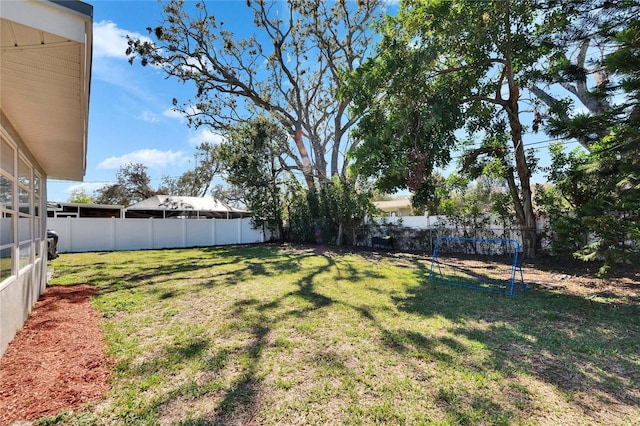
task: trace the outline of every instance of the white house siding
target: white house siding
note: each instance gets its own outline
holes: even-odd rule
[[[85,173],[92,47],[92,6],[82,2],[42,1],[3,1],[0,11],[0,146],[0,274],[0,357],[6,349],[46,286],[46,180],[48,176],[62,179],[81,180]]]

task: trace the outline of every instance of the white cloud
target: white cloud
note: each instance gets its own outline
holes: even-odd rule
[[[128,35],[133,38],[138,38],[145,41],[151,41],[149,38],[138,33],[132,32],[119,28],[116,23],[104,20],[93,24],[93,55],[94,59],[104,57],[108,57],[122,59],[126,59],[127,42],[126,37]]]
[[[189,158],[184,157],[184,153],[180,151],[175,152],[171,150],[165,151],[160,151],[156,149],[142,149],[117,157],[109,157],[98,164],[98,169],[117,169],[129,163],[140,163],[151,168],[162,168],[169,165],[186,164]]]
[[[135,117],[136,119],[150,123],[157,123],[160,121],[157,116],[157,115],[151,112],[147,111],[143,111],[142,113]]]
[[[182,124],[187,118],[187,116],[195,116],[201,111],[193,105],[188,105],[184,113],[180,111],[178,111],[175,107],[169,108],[163,111],[163,115],[168,118],[175,119],[179,120]]]
[[[74,191],[79,190],[84,190],[89,196],[95,191],[102,188],[106,185],[111,184],[115,182],[108,182],[88,182],[71,185],[64,191],[68,194],[70,194]]]
[[[211,144],[217,145],[225,141],[225,137],[208,129],[202,128],[194,132],[192,132],[189,138],[189,144],[193,146],[197,146],[204,142],[207,142]]]
[[[163,111],[162,115],[168,118],[175,119],[179,120],[180,122],[184,122],[185,118],[183,114],[173,108],[170,108]]]

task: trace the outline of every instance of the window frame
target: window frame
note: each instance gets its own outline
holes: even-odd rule
[[[15,141],[9,132],[4,128],[0,128],[0,148],[3,156],[0,166],[0,175],[2,182],[0,197],[0,219],[5,220],[3,231],[10,229],[10,236],[0,241],[0,257],[0,274],[0,289],[21,276],[35,271],[36,265],[47,261],[44,257],[46,250],[45,244],[46,213],[45,201],[44,197],[46,193],[46,176],[28,150]]]
[[[4,150],[2,145],[6,145],[11,151],[12,158],[10,162],[3,161],[4,164],[9,164],[13,170],[5,170],[0,163],[0,175],[9,182],[9,193],[10,203],[4,203],[0,204],[0,217],[5,218],[9,216],[11,234],[10,241],[4,244],[0,244],[0,251],[9,250],[9,262],[2,262],[8,264],[9,268],[2,267],[2,271],[0,271],[0,283],[10,280],[12,277],[16,277],[18,268],[17,261],[17,239],[18,241],[17,216],[18,212],[16,207],[18,195],[17,175],[17,167],[18,147],[2,135],[0,135],[0,149]],[[8,274],[5,274],[5,269],[8,269]]]

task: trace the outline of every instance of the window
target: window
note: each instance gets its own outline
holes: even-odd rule
[[[15,230],[15,208],[14,204],[16,199],[15,194],[15,183],[16,181],[14,176],[16,155],[15,149],[10,145],[4,139],[0,138],[0,282],[11,276],[16,272],[13,269],[14,249],[16,241]]]
[[[10,178],[0,173],[0,209],[7,210],[13,210],[13,202],[14,198],[13,187],[13,183]]]
[[[42,243],[44,239],[44,225],[41,217],[42,203],[41,191],[42,179],[42,174],[17,147],[13,140],[2,133],[0,137],[0,226],[1,233],[0,244],[0,282],[12,276],[20,274],[22,269],[31,265],[42,257]]]
[[[12,275],[12,262],[13,258],[12,253],[15,239],[13,229],[13,217],[12,213],[2,212],[0,214],[0,282]]]
[[[18,183],[22,186],[29,188],[31,183],[31,169],[24,159],[20,158],[18,166]]]
[[[30,191],[20,186],[18,188],[18,198],[19,212],[26,215],[30,215]]]
[[[32,176],[32,168],[23,158],[19,158],[18,165],[18,204],[19,208],[18,217],[18,232],[19,254],[19,269],[29,265],[31,261],[32,246],[34,237],[33,232],[32,185],[33,181]]]
[[[0,145],[0,169],[9,175],[14,176],[14,160],[15,160],[13,147],[8,144],[3,138]]]
[[[19,269],[21,269],[27,266],[31,263],[31,243],[30,241],[27,243],[20,244],[19,249]]]
[[[41,220],[39,217],[35,217],[37,218],[34,218],[34,233],[35,239],[34,237],[35,249],[34,254],[36,258],[40,258],[41,254],[41,244],[42,240],[41,231]]]

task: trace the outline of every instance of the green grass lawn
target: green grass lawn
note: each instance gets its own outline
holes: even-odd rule
[[[51,284],[95,284],[101,292],[91,302],[102,314],[109,355],[115,362],[112,389],[105,400],[57,419],[72,424],[169,424],[192,425],[227,424],[432,424],[440,425],[635,424],[640,417],[640,310],[637,303],[613,298],[597,300],[540,289],[512,298],[428,281],[429,260],[413,256],[376,256],[371,253],[347,254],[271,246],[252,246],[104,253],[64,254],[53,263],[56,275]]]

